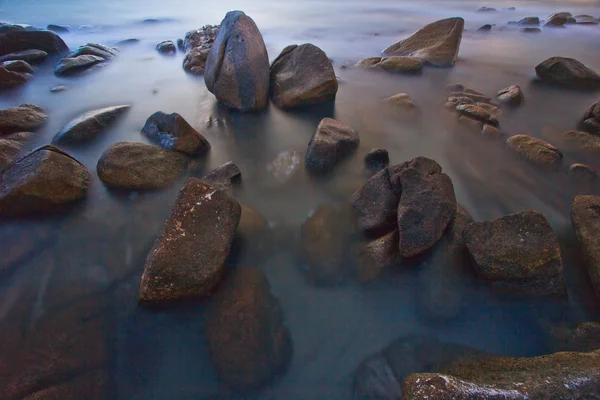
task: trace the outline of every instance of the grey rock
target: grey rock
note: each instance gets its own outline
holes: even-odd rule
[[[482,32],[488,32],[492,30],[492,25],[488,24],[486,24],[477,29],[477,31]]]
[[[55,69],[55,75],[60,76],[72,75],[75,74],[80,73],[92,67],[97,64],[101,63],[105,61],[105,59],[101,57],[90,55],[82,55],[73,58],[69,57],[63,58],[57,65]]]
[[[315,133],[309,142],[307,151],[305,157],[305,168],[311,172],[316,173],[326,173],[332,170],[338,162],[346,158],[355,151],[358,147],[360,140],[357,132],[341,122],[330,118],[324,118],[320,123]]]
[[[27,73],[31,74],[35,72],[34,71],[32,67],[26,62],[22,60],[16,60],[12,61],[8,61],[2,62],[1,66],[7,70],[8,71],[20,73]]]
[[[47,27],[47,30],[52,31],[58,33],[69,33],[69,31],[70,31],[68,26],[58,25],[53,24],[49,24]]]
[[[44,61],[48,55],[48,53],[44,51],[40,50],[31,49],[29,50],[25,50],[0,56],[0,62],[21,60],[29,63],[34,64],[39,63]]]
[[[54,33],[49,31],[13,31],[0,36],[0,56],[34,49],[37,50],[41,50],[49,54],[60,54],[69,50],[68,47],[60,37]]]
[[[521,32],[528,33],[541,33],[541,29],[537,28],[526,27],[521,29]]]
[[[537,76],[541,79],[547,82],[564,86],[581,89],[596,89],[600,88],[600,75],[596,72],[577,60],[572,58],[558,57],[552,57],[539,64],[535,69]]]
[[[156,45],[156,49],[159,53],[164,54],[175,54],[176,52],[176,47],[173,41],[167,40],[169,41],[163,41]]]
[[[98,45],[93,43],[90,43],[83,46],[81,46],[73,52],[69,54],[69,58],[73,58],[84,55],[89,55],[99,57],[108,60],[114,57],[117,54],[109,48],[104,46],[99,48]]]
[[[180,115],[176,113],[168,114],[159,111],[151,115],[147,120],[141,132],[154,142],[164,148],[181,152],[193,156],[197,156],[205,153],[210,149],[210,145],[206,139],[198,132]]]
[[[540,24],[540,20],[539,17],[526,17],[524,18],[517,23],[520,25],[536,25],[536,26]]]
[[[62,92],[67,90],[69,89],[65,86],[63,85],[58,85],[53,87],[49,90],[53,93],[57,93]]]
[[[58,144],[76,144],[86,142],[94,138],[107,129],[131,107],[128,105],[118,105],[104,108],[87,112],[72,120],[59,131],[53,139],[53,143]]]

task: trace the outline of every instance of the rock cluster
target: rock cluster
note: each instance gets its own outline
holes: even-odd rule
[[[76,50],[70,53],[58,62],[55,69],[55,75],[60,76],[69,76],[91,71],[95,69],[103,66],[117,54],[117,50],[113,48],[97,43],[88,43],[88,44],[81,46]]]

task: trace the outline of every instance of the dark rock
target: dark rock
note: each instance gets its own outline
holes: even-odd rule
[[[562,17],[567,18],[572,17],[572,14],[569,12],[556,12],[558,13],[551,14],[548,18],[548,20],[550,20],[557,17]]]
[[[4,136],[0,136],[0,171],[2,170],[12,162],[16,160],[21,151],[21,150],[24,145],[34,134],[29,132],[17,132],[19,133],[14,133]]]
[[[204,154],[210,149],[210,145],[206,139],[199,133],[180,115],[176,113],[168,114],[159,111],[150,116],[142,129],[142,133],[149,137],[152,141],[164,148],[181,152],[193,156]]]
[[[334,101],[338,88],[338,83],[332,65],[326,54],[319,48],[311,44],[287,46],[272,64],[270,70],[270,95],[272,100],[279,108],[293,108]]]
[[[473,260],[477,274],[483,279],[491,283],[493,289],[503,292],[512,292],[535,295],[565,295],[565,286],[562,274],[563,268],[558,240],[545,217],[539,212],[530,210],[517,213],[485,222],[475,222],[467,226],[463,233],[466,245]]]
[[[170,185],[176,181],[187,168],[188,161],[185,155],[156,146],[141,143],[127,142],[120,142],[112,145],[101,156],[97,165],[97,172],[100,179],[109,186],[137,190],[159,189]]]
[[[177,48],[178,50],[183,51],[184,51],[184,43],[183,39],[179,38],[178,38],[176,42]]]
[[[238,166],[230,161],[216,168],[204,177],[203,177],[201,181],[217,189],[222,190],[227,190],[233,186],[231,185],[241,182],[242,178],[241,172]]]
[[[484,123],[489,124],[493,126],[498,126],[498,122],[497,118],[484,109],[475,105],[469,104],[461,104],[456,107],[457,111],[462,114],[469,117],[480,121]]]
[[[136,38],[131,38],[127,39],[121,40],[116,43],[117,46],[127,46],[137,44],[140,42],[140,39]]]
[[[81,47],[69,54],[69,58],[75,58],[83,55],[87,55],[99,57],[108,60],[112,58],[116,55],[116,52],[112,49],[106,46],[100,45],[93,43],[89,43]]]
[[[269,250],[272,243],[272,237],[270,234],[270,228],[269,221],[257,210],[247,205],[241,204],[241,216],[236,235],[234,246],[241,246],[241,253],[245,260],[251,259],[254,260],[263,260],[264,256],[269,254]]]
[[[517,23],[520,25],[540,25],[540,21],[539,17],[526,17],[524,18]]]
[[[14,24],[5,23],[4,22],[0,23],[0,34],[5,34],[11,32],[25,31],[27,29],[23,26]]]
[[[66,26],[51,24],[47,26],[47,30],[52,31],[58,33],[69,33],[69,28]]]
[[[550,347],[554,351],[588,352],[600,349],[600,323],[594,322],[584,322],[578,324],[574,327],[568,327],[564,325],[557,326],[552,328],[550,334]]]
[[[596,293],[600,298],[600,244],[597,239],[600,232],[600,196],[580,195],[574,198],[572,206],[571,218],[575,232],[583,257],[584,262]]]
[[[11,61],[16,61],[21,60],[27,62],[31,64],[39,63],[44,61],[49,54],[45,52],[40,50],[36,50],[26,50],[18,52],[7,54],[0,57],[0,62]]]
[[[223,285],[222,289],[217,294],[211,306],[207,323],[207,336],[213,364],[222,382],[231,389],[239,391],[256,390],[262,388],[274,377],[285,370],[291,360],[293,351],[291,335],[288,329],[283,323],[283,315],[279,301],[272,295],[268,280],[260,270],[252,267],[239,267]]]
[[[43,146],[31,152],[22,158],[9,165],[0,175],[0,215],[11,217],[50,212],[55,211],[63,206],[85,198],[91,176],[87,168],[67,154],[52,146]]]
[[[55,93],[62,92],[67,90],[69,89],[65,86],[63,85],[59,85],[55,86],[50,89],[51,93]]]
[[[592,16],[588,15],[578,15],[574,17],[574,19],[577,24],[586,25],[598,25],[600,21],[596,18]]]
[[[68,51],[68,47],[60,37],[54,33],[49,31],[13,31],[0,36],[0,56],[20,52],[27,50],[41,50],[49,54],[59,54]],[[25,61],[30,61],[25,59]]]
[[[575,178],[575,179],[579,179],[587,181],[593,181],[597,179],[597,174],[595,170],[591,167],[587,165],[579,163],[573,163],[569,168],[569,174]]]
[[[575,24],[577,23],[576,19],[572,17],[568,17],[566,23],[564,24]]]
[[[544,26],[551,27],[562,27],[567,23],[568,17],[560,15],[552,15],[545,24]]]
[[[173,41],[167,40],[169,41],[163,41],[156,45],[156,49],[159,53],[166,54],[175,54],[176,52],[176,47]]]
[[[324,118],[320,123],[315,133],[309,142],[307,151],[305,157],[305,168],[311,172],[316,173],[325,173],[331,171],[337,163],[352,154],[358,147],[360,140],[357,132],[341,122],[330,118]]]
[[[586,111],[580,123],[581,129],[593,133],[600,133],[600,101],[597,101],[590,106]]]
[[[207,58],[210,51],[210,46],[203,48],[196,48],[189,50],[186,54],[184,58],[183,64],[184,70],[196,75],[200,75],[204,74]]]
[[[7,70],[12,72],[23,73],[30,73],[30,74],[34,73],[34,71],[32,67],[26,62],[22,60],[16,60],[12,61],[8,61],[2,62],[1,66]]]
[[[96,137],[107,129],[131,107],[128,105],[118,105],[104,108],[87,112],[72,120],[59,131],[53,138],[53,143],[58,144],[76,144],[86,142]]]
[[[422,58],[430,64],[440,67],[450,67],[454,65],[457,57],[464,28],[464,20],[458,17],[441,20],[427,25],[408,38],[396,43],[384,50],[384,56],[406,56]]]
[[[486,24],[477,29],[477,31],[484,32],[488,32],[492,30],[492,25],[488,24]]]
[[[219,26],[207,25],[198,30],[192,31],[187,33],[183,42],[183,50],[186,52],[183,64],[184,70],[191,73],[199,75],[204,73],[207,58],[219,28]]]
[[[528,28],[523,28],[522,27],[521,32],[528,33],[540,33],[542,29],[536,28],[526,27]]]
[[[488,7],[483,6],[476,11],[479,12],[496,12],[498,11],[494,8]]]
[[[381,170],[385,168],[389,165],[389,155],[387,150],[383,149],[373,149],[367,153],[365,157],[365,163],[367,167],[373,170],[377,171]]]
[[[499,91],[497,97],[500,102],[505,104],[514,105],[520,105],[524,100],[524,96],[521,89],[518,85],[512,85]]]
[[[48,116],[42,108],[29,104],[24,104],[17,107],[9,108],[0,111],[0,136],[3,135],[16,132],[31,131],[35,131],[46,123]]]
[[[253,20],[241,11],[231,11],[225,16],[208,56],[204,76],[205,82],[207,87],[221,103],[228,107],[242,111],[253,111],[262,109],[267,106],[269,86],[269,62],[266,48],[261,34]]]
[[[9,71],[3,67],[0,67],[0,89],[8,89],[23,85],[28,81],[23,75],[16,72]]]
[[[369,283],[378,280],[386,269],[401,261],[398,249],[398,230],[394,231],[369,242],[359,251],[358,255],[356,276],[359,282],[364,283]]]
[[[548,82],[564,86],[581,89],[595,89],[600,88],[600,75],[595,71],[591,69],[582,63],[572,58],[558,57],[552,57],[539,64],[535,69],[537,76],[541,79]]]
[[[446,90],[450,92],[463,92],[465,89],[464,85],[463,85],[459,83],[453,83],[455,84],[450,84],[446,86]]]
[[[372,57],[361,60],[354,65],[355,68],[368,69],[375,67],[375,66],[381,62],[382,58],[380,57]]]
[[[195,178],[190,178],[179,193],[168,220],[148,256],[141,280],[139,295],[139,303],[156,303],[192,297],[204,296],[210,293],[222,278],[225,262],[228,256],[241,215],[241,206],[225,193],[215,189]]]
[[[548,143],[540,139],[534,138],[530,136],[522,134],[518,134],[508,138],[506,142],[508,146],[525,157],[529,161],[541,166],[549,167],[556,170],[561,164],[563,156],[560,150]]]
[[[95,65],[105,61],[105,59],[101,57],[90,55],[83,55],[72,58],[67,57],[60,60],[55,69],[55,75],[60,76],[72,75],[75,74],[80,73],[94,66]]]

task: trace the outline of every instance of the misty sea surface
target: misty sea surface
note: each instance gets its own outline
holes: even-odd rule
[[[229,160],[242,170],[243,184],[233,192],[237,200],[260,211],[270,223],[276,244],[259,257],[237,254],[229,261],[237,266],[252,265],[265,272],[292,336],[294,354],[287,371],[258,393],[236,394],[230,398],[267,399],[351,399],[353,374],[362,360],[402,335],[426,335],[441,340],[468,345],[493,354],[530,357],[548,352],[544,331],[548,323],[600,321],[600,306],[581,262],[570,218],[571,201],[576,194],[600,194],[598,185],[578,186],[566,172],[568,165],[580,161],[600,171],[600,157],[564,148],[563,131],[575,128],[584,111],[598,98],[598,93],[552,87],[535,82],[535,65],[552,56],[572,57],[600,71],[600,26],[570,25],[564,29],[544,29],[541,34],[526,35],[508,23],[531,15],[545,19],[554,12],[566,11],[600,17],[600,1],[454,0],[193,1],[175,0],[0,0],[0,21],[45,27],[49,24],[69,25],[72,32],[60,35],[71,49],[90,42],[112,45],[121,40],[138,37],[140,43],[120,48],[120,54],[105,68],[83,76],[62,79],[53,74],[55,62],[44,62],[27,85],[10,95],[0,94],[0,109],[30,103],[45,108],[50,120],[28,144],[25,151],[48,143],[65,124],[83,112],[111,105],[132,105],[125,117],[89,144],[64,149],[90,169],[93,177],[86,200],[63,218],[3,222],[0,226],[0,264],[10,248],[36,237],[42,228],[52,233],[0,277],[0,329],[9,332],[9,324],[18,324],[25,335],[43,315],[71,307],[72,298],[111,303],[103,312],[112,329],[111,369],[118,399],[202,399],[219,393],[219,380],[213,368],[204,333],[205,304],[152,310],[137,306],[137,291],[146,256],[163,224],[186,177],[165,190],[134,193],[111,192],[96,176],[96,162],[109,145],[122,141],[148,142],[139,130],[155,111],[178,112],[208,140],[213,148],[191,175],[200,177]],[[568,300],[498,297],[469,274],[460,283],[440,280],[441,265],[453,262],[434,256],[408,268],[401,268],[377,282],[361,286],[354,278],[336,286],[317,286],[308,281],[296,253],[301,224],[322,204],[343,204],[367,179],[363,156],[372,148],[386,148],[394,165],[421,155],[436,160],[452,179],[457,200],[478,222],[531,208],[544,214],[560,240]],[[223,109],[206,87],[203,79],[182,70],[183,52],[163,57],[154,49],[158,42],[183,38],[187,32],[207,24],[219,24],[227,11],[240,9],[253,18],[262,33],[271,61],[289,44],[313,43],[329,55],[340,83],[335,105],[283,112],[272,104],[262,113],[243,114]],[[523,133],[549,141],[564,152],[563,168],[555,173],[530,166],[506,147],[462,128],[444,110],[448,84],[458,82],[494,98],[499,90],[515,83],[523,89],[526,103],[517,108],[502,107],[501,130],[509,134]],[[458,15],[466,20],[458,61],[452,69],[425,67],[419,75],[384,74],[341,67],[375,55],[428,23]],[[321,118],[333,117],[358,130],[361,142],[358,151],[326,178],[314,179],[303,170],[304,152]],[[442,291],[456,293],[461,309],[449,320],[432,319],[423,305]],[[415,122],[402,120],[382,106],[382,99],[401,92],[409,93],[421,111]],[[295,151],[302,163],[289,177],[276,176],[268,166]],[[53,94],[49,90],[56,85],[67,85],[68,91]],[[476,13],[481,6],[498,8],[498,13]],[[484,24],[496,24],[488,34],[475,31]],[[116,273],[108,265],[123,265]]]

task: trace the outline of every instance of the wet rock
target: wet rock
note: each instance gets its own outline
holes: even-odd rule
[[[0,67],[0,89],[8,89],[23,85],[28,81],[23,75],[16,72],[9,71],[3,67]]]
[[[52,146],[43,146],[31,152],[8,166],[0,175],[0,216],[12,217],[53,212],[67,205],[83,199],[86,195],[91,176],[87,168],[66,153]]]
[[[440,67],[450,67],[454,65],[457,57],[464,28],[464,20],[461,18],[448,18],[427,25],[411,36],[386,48],[383,52],[385,56],[406,56],[422,58],[428,63]]]
[[[202,178],[202,182],[203,182],[219,190],[227,190],[232,187],[233,184],[241,182],[242,176],[241,172],[238,166],[230,161],[213,170],[209,174]]]
[[[95,43],[89,43],[81,47],[69,54],[69,58],[75,58],[83,55],[87,55],[99,57],[105,59],[103,60],[108,60],[112,58],[117,54],[115,50],[107,46],[102,45]]]
[[[273,102],[280,108],[293,108],[334,101],[338,88],[338,83],[331,62],[325,53],[319,48],[311,44],[304,44],[299,46],[295,45],[287,46],[275,60],[272,64],[270,70],[270,95]]]
[[[87,112],[79,116],[71,121],[60,130],[54,137],[52,142],[56,144],[77,144],[86,142],[93,139],[106,130],[130,109],[130,105],[118,105],[104,108]]]
[[[253,111],[262,109],[267,106],[269,86],[269,62],[266,48],[261,34],[253,20],[241,11],[231,11],[225,16],[208,56],[204,76],[206,85],[209,90],[221,103],[230,108],[242,111]]]
[[[490,283],[493,289],[502,292],[512,292],[542,296],[551,295],[565,295],[565,288],[562,272],[563,268],[558,240],[545,217],[540,212],[528,210],[484,222],[475,222],[467,226],[464,231],[464,241],[474,262],[475,269],[479,277]]]
[[[592,16],[588,15],[579,15],[574,17],[575,21],[577,24],[588,25],[598,25],[600,21],[596,18]]]
[[[600,196],[580,195],[574,198],[572,206],[571,218],[575,232],[583,257],[584,263],[588,271],[589,276],[597,295],[600,297],[600,244],[597,239],[600,232]]]
[[[157,146],[132,142],[120,142],[112,145],[101,156],[97,165],[97,172],[100,179],[109,186],[135,190],[144,190],[165,188],[175,182],[187,168],[188,162],[186,156],[180,153],[167,150]]]
[[[488,32],[492,30],[492,25],[488,24],[486,24],[477,29],[477,31],[484,32]]]
[[[270,228],[269,221],[257,210],[245,204],[241,204],[241,216],[234,243],[234,247],[241,247],[241,253],[244,260],[252,259],[253,260],[263,260],[265,255],[269,254],[269,250],[272,243],[272,237],[270,234]]]
[[[142,133],[144,134],[154,142],[164,148],[181,152],[192,156],[196,156],[204,154],[210,149],[210,145],[206,139],[198,132],[180,115],[176,113],[168,114],[159,111],[150,116],[142,129]]]
[[[225,261],[228,257],[241,214],[241,206],[225,193],[206,184],[195,178],[190,178],[180,191],[167,221],[148,256],[141,280],[139,295],[139,303],[158,303],[192,297],[204,296],[210,293],[222,278]]]
[[[402,56],[391,56],[389,57],[382,58],[380,62],[374,66],[389,72],[406,73],[410,73],[417,72],[421,71],[424,66],[425,62],[421,58]]]
[[[63,53],[69,50],[68,46],[64,42],[59,36],[52,32],[48,31],[13,31],[0,36],[0,56],[20,52],[27,50],[40,50],[50,54],[58,54]],[[25,59],[25,61],[30,61]]]
[[[482,95],[471,93],[465,91],[463,92],[454,92],[450,93],[449,97],[453,97],[460,98],[464,97],[469,98],[475,102],[478,102],[489,103],[492,99],[484,95]]]
[[[570,146],[574,148],[579,150],[592,151],[600,151],[600,137],[599,135],[587,132],[573,130],[569,130],[564,135],[565,139]]]
[[[520,105],[524,100],[524,96],[521,89],[518,85],[512,85],[499,91],[497,97],[500,102],[504,104],[515,105]]]
[[[0,171],[2,170],[12,162],[16,160],[21,151],[22,148],[27,141],[32,138],[34,134],[29,132],[17,132],[19,133],[14,133],[4,136],[0,136]]]
[[[595,133],[600,133],[600,101],[597,101],[590,106],[586,111],[580,123],[581,129],[582,129],[588,132]]]
[[[207,336],[213,364],[222,382],[230,388],[238,391],[255,390],[262,388],[273,378],[285,370],[292,358],[292,339],[288,329],[283,322],[283,315],[279,301],[272,295],[268,280],[260,270],[252,267],[239,267],[224,284],[211,306],[207,323]]]
[[[413,110],[417,108],[411,97],[406,93],[400,93],[389,97],[385,99],[388,103],[406,110]]]
[[[497,128],[487,124],[483,126],[482,131],[482,135],[491,139],[504,139],[505,136],[503,132]]]
[[[0,111],[0,136],[6,134],[17,132],[31,131],[35,131],[46,123],[48,116],[42,108],[29,104],[24,104],[17,107],[9,108]]]
[[[377,171],[381,170],[385,168],[389,165],[389,155],[387,150],[383,149],[372,149],[365,155],[365,163],[367,167],[373,170]]]
[[[386,269],[401,261],[401,258],[398,251],[398,230],[394,231],[377,239],[372,240],[365,245],[358,253],[357,268],[356,274],[357,278],[360,283],[369,283],[378,280]]]
[[[600,323],[594,322],[585,322],[577,324],[574,328],[563,325],[552,327],[550,334],[550,347],[555,351],[589,352],[600,349]]]
[[[81,55],[73,58],[67,57],[62,59],[57,65],[55,69],[55,75],[60,76],[64,76],[71,75],[83,72],[89,69],[97,64],[101,63],[105,61],[105,59],[101,57],[90,55]]]
[[[496,12],[498,11],[494,8],[483,6],[476,11],[479,12]]]
[[[44,61],[48,55],[45,51],[37,50],[33,49],[31,50],[26,50],[18,52],[7,54],[0,57],[0,62],[12,61],[16,61],[21,60],[27,62],[31,64],[35,64],[40,63]]]
[[[471,118],[493,126],[498,126],[498,121],[496,117],[491,115],[489,112],[482,108],[471,104],[461,104],[456,107],[456,110],[460,113]]]
[[[156,45],[156,49],[159,53],[164,54],[175,54],[176,52],[176,47],[173,41],[169,40],[168,41],[164,41],[159,43]]]
[[[62,92],[67,90],[69,89],[65,86],[63,85],[59,85],[55,86],[50,89],[51,93],[55,93]]]
[[[478,132],[482,131],[484,124],[483,122],[464,115],[459,117],[458,121],[464,126],[468,128],[473,131]]]
[[[526,17],[524,18],[517,23],[520,25],[540,25],[540,22],[539,17]]]
[[[591,167],[585,164],[577,163],[573,163],[569,168],[569,174],[577,179],[588,181],[593,181],[597,179],[597,174],[595,170]]]
[[[136,44],[140,42],[140,39],[136,38],[131,38],[127,39],[121,40],[116,43],[117,46],[128,46]]]
[[[476,106],[483,109],[489,113],[491,115],[497,117],[503,115],[503,114],[502,110],[495,106],[491,104],[479,102],[474,104],[476,105]]]
[[[540,139],[534,138],[528,135],[518,134],[508,138],[506,142],[508,146],[522,155],[529,161],[541,166],[549,167],[556,170],[561,164],[563,156],[560,150],[548,143]]]
[[[450,84],[446,86],[446,90],[450,92],[463,92],[465,88],[464,85],[463,85],[459,83],[453,83],[455,84]]]
[[[300,168],[302,160],[301,155],[294,151],[285,151],[278,154],[276,158],[268,164],[265,169],[270,181],[273,181],[277,184],[283,184],[291,180]]]
[[[541,33],[541,29],[537,28],[533,28],[527,27],[528,28],[523,28],[522,27],[521,32],[528,33]]]
[[[330,118],[324,118],[320,123],[315,133],[309,142],[307,151],[305,157],[305,168],[311,172],[316,173],[326,173],[332,170],[338,162],[346,158],[355,151],[358,147],[360,140],[357,132],[341,122]]]
[[[69,27],[67,26],[51,24],[50,23],[47,27],[47,30],[52,31],[56,33],[69,33]]]
[[[558,57],[552,57],[539,64],[535,69],[537,76],[541,79],[550,83],[580,89],[587,89],[600,88],[600,75],[595,71],[591,69],[582,63],[572,58]]]
[[[8,61],[2,62],[1,66],[7,70],[8,71],[20,73],[30,73],[30,74],[34,73],[34,71],[32,67],[26,62],[22,60],[16,60],[12,61]]]
[[[557,14],[550,16],[548,20],[545,24],[544,26],[549,27],[562,27],[567,23],[568,17],[561,15],[555,15]]]
[[[187,33],[183,42],[183,50],[186,52],[183,64],[184,70],[194,74],[199,75],[204,73],[207,58],[219,28],[219,26],[207,25],[198,30],[191,31]]]
[[[176,42],[177,48],[178,50],[183,51],[184,51],[184,40],[180,38],[178,38]]]
[[[382,58],[380,57],[371,57],[359,61],[359,62],[354,65],[355,68],[365,69],[369,69],[374,67],[381,62]]]

